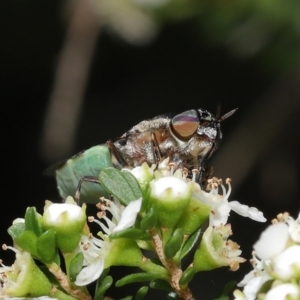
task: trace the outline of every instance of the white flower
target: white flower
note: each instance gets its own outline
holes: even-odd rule
[[[131,201],[129,204],[124,210],[122,213],[121,218],[118,223],[116,227],[113,230],[113,232],[117,232],[125,229],[130,227],[134,225],[136,218],[141,208],[142,200],[142,198],[137,199],[139,200]]]
[[[283,221],[288,225],[289,229],[290,238],[295,242],[298,243],[300,243],[300,214],[299,214],[297,219],[296,220],[291,217],[288,213],[284,213],[279,215],[278,218],[282,217],[282,220],[279,221]]]
[[[67,197],[66,203],[53,203],[49,201],[46,201],[44,212],[42,219],[42,225],[46,230],[51,229],[55,230],[56,236],[56,241],[58,246],[63,252],[67,252],[71,253],[77,248],[83,229],[86,223],[86,206],[84,203],[81,208],[74,201],[72,197]]]
[[[287,300],[285,299],[294,300],[298,300],[300,295],[299,287],[294,284],[288,283],[284,284],[282,284],[275,287],[270,290],[266,295],[265,300]]]
[[[244,278],[238,285],[238,287],[244,287],[243,292],[245,299],[250,300],[255,300],[256,298],[257,293],[265,282],[271,279],[270,275],[268,273],[269,266],[268,263],[258,259],[255,255],[255,251],[252,254],[253,257],[251,261],[253,268],[253,270],[248,273]]]
[[[244,292],[243,294],[240,290],[236,290],[233,292],[234,298],[235,296],[234,300],[246,300],[246,298],[244,294]]]
[[[293,278],[299,278],[300,266],[300,246],[298,245],[293,245],[285,250],[277,256],[274,260],[274,270],[279,279],[286,280],[290,280]]]
[[[139,183],[140,187],[141,187],[142,191],[145,191],[150,181],[153,180],[154,168],[155,170],[156,165],[152,165],[150,168],[146,162],[145,162],[140,166],[136,167],[131,170],[126,168],[122,170],[125,170],[132,173],[135,177]]]
[[[15,224],[21,223],[25,223],[25,219],[23,218],[18,218],[14,220],[12,224],[14,225]]]
[[[239,256],[242,252],[239,248],[239,245],[228,238],[232,233],[230,224],[227,224],[216,227],[214,226],[209,226],[204,233],[201,241],[200,246],[196,251],[193,263],[197,270],[201,270],[201,271],[214,269],[217,267],[225,266],[229,266],[231,271],[235,271],[239,269],[239,264],[245,262],[246,260]]]
[[[55,224],[58,220],[62,213],[66,213],[69,219],[77,220],[81,215],[82,213],[81,207],[76,205],[65,203],[54,203],[48,207],[49,217],[47,221],[50,223],[54,223]]]
[[[286,247],[287,242],[289,238],[288,226],[283,223],[278,223],[280,224],[275,224],[268,227],[261,235],[258,241],[254,245],[253,247],[258,257],[264,260],[273,258],[283,251]]]
[[[80,286],[85,286],[90,283],[98,279],[102,273],[104,266],[104,254],[101,248],[96,245],[100,242],[95,238],[91,236],[89,237],[83,235],[80,242],[80,249],[84,256],[83,266],[85,266],[76,277],[75,285]]]
[[[255,243],[254,248],[252,263],[254,270],[247,274],[243,280],[237,286],[244,287],[243,294],[246,300],[254,300],[258,298],[266,300],[284,300],[288,299],[295,300],[300,298],[300,290],[298,284],[300,277],[300,247],[299,243],[300,231],[299,215],[295,221],[288,213],[278,214],[277,219],[272,220],[273,224],[266,229],[261,235],[258,241]],[[237,297],[239,297],[241,294],[237,292]],[[261,260],[257,259],[256,254]],[[266,285],[263,284],[268,281]],[[235,298],[238,299],[243,299],[243,298]]]
[[[225,181],[228,186],[228,190],[227,192],[221,180],[213,178],[208,180],[209,184],[210,192],[204,192],[203,190],[199,190],[193,194],[197,199],[211,206],[210,222],[210,226],[218,226],[222,224],[226,224],[231,210],[243,216],[248,217],[256,221],[265,222],[266,220],[263,216],[262,212],[253,207],[241,204],[237,201],[233,201],[229,202],[228,199],[230,195],[231,191],[231,187],[229,178]],[[223,195],[219,195],[219,186],[222,189]]]
[[[247,300],[255,300],[256,298],[256,296],[259,290],[266,281],[270,279],[267,277],[254,277],[254,278],[250,280],[246,286],[244,287],[243,292]]]
[[[189,204],[191,200],[192,190],[192,185],[188,183],[180,178],[173,176],[166,176],[154,180],[150,182],[149,189],[149,203],[155,211],[159,225],[163,227],[169,228],[173,228],[180,219],[185,210]]]
[[[106,199],[97,206],[103,211],[97,215],[101,218],[106,221],[106,225],[92,217],[89,218],[89,221],[93,221],[100,225],[104,233],[99,233],[100,239],[96,238],[91,235],[89,237],[85,236],[81,236],[80,249],[84,256],[83,268],[77,276],[76,279],[75,284],[79,286],[84,286],[98,279],[102,272],[105,266],[105,258],[112,250],[112,244],[108,236],[114,232],[123,230],[132,226],[134,223],[141,206],[142,198],[140,199],[133,201],[125,208],[117,201],[114,202]],[[105,211],[109,211],[112,215],[112,221],[107,217]]]
[[[16,256],[16,259],[14,263],[11,267],[4,266],[1,261],[0,274],[0,298],[18,298],[23,299],[31,297],[32,298],[37,298],[43,295],[49,295],[52,286],[48,279],[43,272],[39,269],[31,255],[31,254],[25,251],[21,251],[13,247],[9,246],[3,245],[3,249],[5,250],[9,249],[15,252]]]

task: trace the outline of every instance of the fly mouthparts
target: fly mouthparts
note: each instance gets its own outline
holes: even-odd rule
[[[219,122],[221,122],[228,118],[235,113],[238,109],[237,107],[236,109],[234,109],[225,114],[218,119]]]

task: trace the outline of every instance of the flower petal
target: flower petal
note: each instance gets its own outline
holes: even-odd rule
[[[295,284],[287,283],[286,284],[282,284],[275,287],[270,290],[266,295],[265,300],[272,300],[276,299],[276,300],[295,299],[299,299],[299,294],[300,296],[299,289]]]
[[[139,212],[141,208],[142,200],[142,198],[138,198],[140,199],[130,202],[129,204],[124,210],[122,213],[120,221],[119,220],[118,225],[114,228],[112,232],[117,232],[125,229],[130,227],[134,225],[137,215]]]
[[[253,300],[257,299],[257,293],[262,286],[269,278],[265,276],[258,276],[260,277],[256,277],[249,281],[245,287],[244,288],[243,292],[245,295],[247,300]]]
[[[275,224],[268,227],[261,235],[258,241],[254,245],[253,247],[255,251],[257,256],[263,260],[268,260],[282,252],[285,248],[289,237],[288,226],[283,223],[278,223],[280,224]]]
[[[229,205],[233,211],[234,211],[240,215],[246,217],[248,217],[256,221],[262,222],[266,222],[266,218],[264,218],[263,213],[256,208],[254,207],[250,207],[246,205],[241,204],[237,201],[233,201],[229,202]]]
[[[100,276],[104,268],[104,259],[101,255],[93,264],[88,265],[88,266],[83,268],[79,273],[76,278],[75,284],[78,286],[84,286],[98,279]]]
[[[290,280],[294,277],[297,277],[296,274],[299,273],[300,267],[300,246],[296,245],[290,247],[278,255],[275,260],[274,269],[278,277],[284,280]]]
[[[211,210],[209,222],[209,226],[217,226],[224,225],[227,223],[228,217],[230,213],[231,208],[229,207],[228,203],[222,203],[218,205],[217,205]]]

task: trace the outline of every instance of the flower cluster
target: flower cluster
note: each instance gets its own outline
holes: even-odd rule
[[[277,219],[273,220],[271,225],[261,234],[260,238],[254,245],[253,257],[251,261],[254,269],[237,285],[243,288],[243,292],[237,289],[234,293],[236,300],[253,300],[257,299],[262,300],[272,300],[299,299],[300,295],[299,281],[300,279],[300,213],[296,220],[291,217],[288,213],[278,214]]]
[[[17,219],[8,230],[13,239],[15,247],[7,247],[16,252],[16,261],[12,267],[2,266],[0,280],[2,284],[0,298],[23,297],[29,298],[44,297],[66,300],[81,299],[88,300],[92,298],[85,286],[97,280],[97,298],[102,299],[106,291],[114,281],[109,275],[109,267],[114,266],[138,267],[142,272],[127,275],[115,283],[118,287],[141,280],[155,282],[165,282],[171,292],[183,299],[193,299],[192,293],[189,289],[188,284],[197,272],[228,266],[234,272],[245,259],[240,257],[241,251],[238,244],[229,239],[232,234],[231,226],[227,221],[231,210],[257,221],[264,222],[263,214],[255,208],[251,208],[236,201],[229,201],[231,190],[230,179],[226,180],[227,190],[220,179],[213,178],[208,181],[209,192],[203,191],[195,180],[196,170],[190,178],[187,170],[178,168],[173,164],[169,164],[168,159],[157,166],[148,167],[147,163],[133,169],[120,171],[114,168],[108,168],[100,172],[99,181],[107,193],[111,195],[111,199],[101,198],[97,206],[98,210],[97,217],[88,217],[88,221],[98,224],[101,231],[93,236],[86,222],[85,205],[80,206],[69,196],[65,203],[57,204],[47,201],[43,215],[39,215],[34,208],[28,208],[24,219]],[[197,248],[187,269],[182,269],[182,259],[195,248]],[[206,221],[210,222],[199,242],[200,231]],[[290,223],[291,234],[297,236],[297,228]],[[147,288],[138,291],[139,299],[142,299],[140,295],[146,293]],[[39,261],[44,267],[39,269],[33,260]],[[56,282],[49,278],[49,271],[56,278]],[[38,289],[34,286],[36,282],[40,282]]]

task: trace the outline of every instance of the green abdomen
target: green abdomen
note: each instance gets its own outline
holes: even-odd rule
[[[84,176],[94,176],[98,178],[98,176],[101,170],[107,167],[113,167],[110,152],[107,146],[103,145],[97,145],[71,158],[62,166],[56,170],[56,175],[57,183],[60,195],[65,199],[68,195],[74,197],[79,181]],[[101,196],[108,197],[108,195],[104,189],[98,184],[87,182],[82,183],[80,195],[80,203],[98,203]]]

